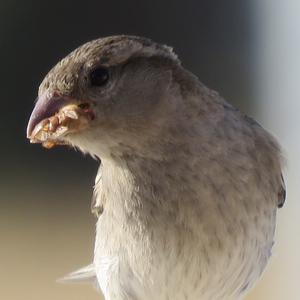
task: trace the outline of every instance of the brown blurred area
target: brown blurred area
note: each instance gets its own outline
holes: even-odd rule
[[[38,169],[30,174],[23,174],[23,180],[7,184],[3,189],[1,185],[1,196],[11,202],[0,210],[0,228],[1,240],[0,259],[1,263],[0,278],[1,282],[0,299],[26,299],[31,300],[46,299],[99,299],[99,295],[88,285],[65,285],[56,283],[57,279],[67,273],[91,262],[93,252],[94,232],[94,219],[89,212],[88,203],[92,183],[85,180],[84,186],[81,179],[72,178],[70,173],[61,171],[57,177],[51,179],[48,175],[42,176]],[[76,170],[80,173],[80,169],[74,168]]]
[[[71,50],[90,39],[115,34],[130,34],[146,36],[174,47],[184,65],[194,72],[205,84],[221,93],[227,100],[250,114],[255,114],[260,104],[257,96],[257,73],[259,69],[257,23],[257,12],[253,1],[178,1],[94,1],[77,3],[73,1],[30,1],[5,0],[0,2],[1,65],[1,129],[0,232],[1,239],[0,256],[0,299],[23,300],[74,299],[101,299],[90,285],[64,285],[56,283],[56,279],[91,262],[93,254],[95,219],[90,212],[90,202],[95,175],[99,163],[71,149],[60,147],[50,151],[29,143],[25,136],[26,124],[33,106],[39,83],[51,67]],[[265,292],[278,280],[281,269],[277,266],[275,257],[262,280],[247,299],[270,299]],[[283,246],[279,246],[275,253],[280,253]],[[289,299],[300,299],[299,295]]]

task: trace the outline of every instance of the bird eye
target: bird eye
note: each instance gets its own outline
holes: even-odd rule
[[[92,86],[102,86],[106,84],[109,78],[109,73],[107,69],[103,67],[99,67],[91,71],[90,76],[90,82]]]

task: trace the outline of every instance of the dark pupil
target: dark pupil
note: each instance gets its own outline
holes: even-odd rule
[[[90,81],[93,86],[101,86],[105,84],[108,80],[109,77],[107,69],[103,68],[98,68],[94,70],[90,73]]]

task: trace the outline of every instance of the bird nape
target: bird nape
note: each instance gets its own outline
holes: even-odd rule
[[[70,274],[67,280],[89,280],[99,286],[106,299],[123,300],[177,300],[240,299],[253,285],[261,275],[271,255],[276,221],[277,206],[282,206],[285,196],[284,182],[281,173],[281,158],[280,149],[274,138],[253,120],[230,105],[218,94],[201,83],[196,76],[184,68],[171,48],[141,37],[123,35],[98,39],[85,44],[75,50],[57,64],[47,75],[40,86],[38,99],[29,121],[27,135],[31,142],[39,143],[48,148],[61,144],[73,146],[102,160],[95,183],[93,210],[98,215],[94,256],[92,265]]]

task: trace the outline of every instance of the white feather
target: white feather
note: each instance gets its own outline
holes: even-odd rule
[[[96,275],[94,264],[89,264],[91,265],[86,266],[68,274],[65,276],[57,280],[57,282],[62,283],[90,283],[99,291],[99,287]]]

